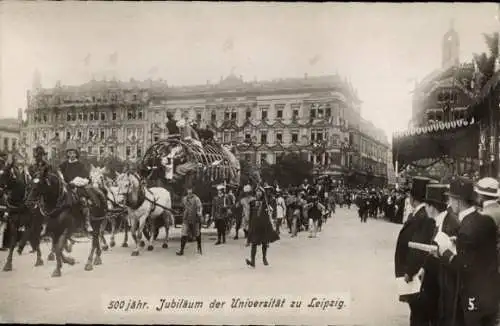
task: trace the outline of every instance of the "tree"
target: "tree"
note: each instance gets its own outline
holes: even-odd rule
[[[305,179],[311,179],[313,170],[313,164],[303,158],[299,155],[294,153],[290,153],[283,156],[281,160],[273,166],[275,180],[280,184],[284,186],[288,186],[288,184],[298,185]]]

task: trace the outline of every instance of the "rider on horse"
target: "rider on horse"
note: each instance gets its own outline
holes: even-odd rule
[[[99,198],[94,198],[94,193],[88,189],[93,187],[89,183],[90,177],[90,173],[83,163],[79,161],[79,151],[75,143],[69,143],[66,148],[67,159],[59,167],[59,169],[65,182],[69,187],[75,198],[81,215],[85,220],[85,229],[90,231],[90,223],[88,214],[85,214],[83,208],[83,200],[88,199],[95,203],[99,202]]]
[[[49,163],[44,159],[47,154],[42,146],[39,145],[34,149],[33,154],[35,161],[32,165],[29,166],[28,171],[31,177],[32,177],[38,172],[50,167]]]

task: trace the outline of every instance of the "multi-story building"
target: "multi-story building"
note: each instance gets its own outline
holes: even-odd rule
[[[440,122],[459,120],[465,118],[467,109],[472,102],[474,97],[472,89],[473,83],[474,67],[473,63],[460,63],[459,52],[460,54],[460,46],[459,35],[454,29],[452,24],[449,31],[444,34],[442,42],[442,66],[425,77],[421,82],[416,85],[413,95],[412,114],[412,121],[411,125],[415,127],[421,127]],[[457,163],[453,165],[458,169],[456,172],[466,171],[470,169],[474,163],[472,159],[464,158],[457,158]],[[442,162],[430,168],[436,175],[443,174],[444,168]]]
[[[0,119],[0,152],[8,153],[17,152],[18,148],[20,136],[21,120],[17,119],[7,118],[5,119]],[[19,112],[22,114],[22,111]]]
[[[215,129],[217,138],[223,143],[235,145],[241,158],[259,164],[266,162],[270,164],[276,163],[286,153],[297,153],[314,163],[316,173],[335,175],[342,180],[349,168],[385,180],[388,144],[385,135],[371,124],[361,118],[361,102],[350,84],[338,76],[309,77],[269,81],[246,82],[240,77],[232,75],[215,84],[180,87],[171,87],[162,81],[130,82],[106,81],[95,81],[76,87],[58,85],[51,89],[43,89],[36,84],[28,94],[27,124],[22,133],[30,150],[39,143],[51,149],[51,156],[55,157],[63,143],[70,139],[77,139],[83,150],[100,158],[107,155],[114,155],[131,160],[142,157],[147,147],[167,135],[167,113],[172,113],[176,119],[185,118],[195,121],[201,126],[208,125]]]

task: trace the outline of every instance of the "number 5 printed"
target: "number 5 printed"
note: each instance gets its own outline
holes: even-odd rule
[[[475,311],[477,309],[475,304],[476,298],[474,297],[469,297],[468,300],[468,308],[467,306],[468,311]]]

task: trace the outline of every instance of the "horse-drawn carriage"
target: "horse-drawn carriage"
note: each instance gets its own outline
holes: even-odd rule
[[[182,218],[182,205],[181,200],[185,192],[186,183],[191,184],[194,192],[200,197],[204,208],[204,215],[209,214],[211,210],[211,202],[214,195],[214,186],[218,184],[224,184],[238,188],[240,180],[240,168],[239,161],[229,148],[214,141],[206,141],[202,143],[196,140],[182,140],[177,137],[169,137],[150,146],[142,159],[140,173],[146,178],[149,186],[161,186],[170,191],[175,219],[175,224],[181,224]]]

